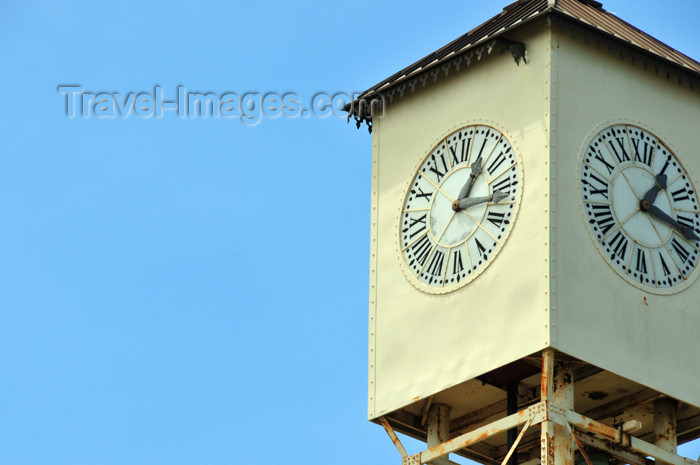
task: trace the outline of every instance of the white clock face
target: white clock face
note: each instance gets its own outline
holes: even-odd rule
[[[422,291],[434,293],[450,292],[470,282],[492,261],[503,245],[512,227],[517,211],[522,186],[519,159],[510,143],[500,131],[486,125],[472,125],[457,130],[438,143],[423,161],[410,183],[402,206],[398,228],[400,253],[404,271],[412,284]]]
[[[650,132],[633,125],[621,124],[608,127],[595,135],[585,151],[580,174],[580,189],[585,220],[599,252],[616,272],[631,284],[652,293],[667,294],[684,289],[696,276],[699,253],[700,212],[697,195],[690,177],[679,160],[664,142]]]

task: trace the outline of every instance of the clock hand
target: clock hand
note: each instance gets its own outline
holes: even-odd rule
[[[650,205],[648,209],[649,213],[658,219],[668,224],[680,232],[686,239],[691,240],[700,240],[700,238],[695,233],[692,228],[686,226],[679,223],[670,216],[654,205]]]
[[[458,196],[458,200],[460,200],[468,197],[475,179],[482,171],[482,159],[480,155],[471,166],[471,173],[467,181],[460,191]]]
[[[496,190],[491,196],[487,196],[471,198],[466,198],[459,200],[453,201],[452,207],[454,211],[464,210],[473,206],[492,201],[496,204],[507,197],[509,196],[500,190]]]
[[[660,174],[656,176],[656,182],[654,186],[648,191],[640,201],[640,207],[643,211],[647,211],[649,206],[654,202],[659,192],[667,187],[666,183],[667,181],[667,176],[664,174]]]

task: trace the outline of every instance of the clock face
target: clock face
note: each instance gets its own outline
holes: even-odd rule
[[[580,174],[580,191],[586,224],[599,252],[613,269],[629,283],[652,293],[665,294],[677,292],[688,286],[695,277],[699,254],[700,212],[695,188],[687,172],[677,157],[663,141],[647,130],[628,124],[620,124],[605,128],[593,137],[584,154]]]
[[[508,139],[498,129],[483,125],[470,125],[453,132],[439,142],[421,163],[410,183],[402,205],[399,221],[398,234],[402,267],[410,282],[420,290],[432,293],[446,293],[459,288],[470,282],[491,263],[504,244],[513,224],[517,211],[522,185],[519,158]]]

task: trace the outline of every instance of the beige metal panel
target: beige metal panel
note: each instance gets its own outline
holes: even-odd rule
[[[545,23],[540,21],[510,38],[516,41],[526,37],[529,64],[517,66],[510,55],[484,54],[480,63],[471,65],[468,70],[428,84],[388,106],[385,115],[374,127],[373,196],[372,208],[376,208],[376,223],[373,209],[372,245],[376,242],[376,257],[372,257],[370,291],[370,361],[369,418],[373,419],[543,348],[549,341],[546,316],[548,301],[546,234],[547,204],[546,191],[548,134],[545,115],[548,111],[546,78],[550,45]],[[505,134],[520,157],[523,183],[520,209],[507,241],[493,261],[474,281],[454,292],[440,295],[424,293],[411,285],[402,272],[398,247],[398,219],[408,185],[417,167],[439,140],[457,128],[470,123],[490,124]]]
[[[700,158],[697,147],[697,126],[700,119],[700,95],[690,90],[687,83],[680,85],[675,77],[668,81],[663,67],[656,73],[653,65],[646,72],[640,59],[635,66],[628,55],[622,60],[619,48],[611,55],[606,48],[599,50],[593,42],[587,46],[579,35],[578,41],[566,33],[558,33],[560,39],[558,74],[556,132],[556,216],[556,300],[553,304],[556,326],[556,348],[581,359],[694,405],[700,407],[700,337],[700,284],[697,280],[682,291],[668,295],[660,295],[643,290],[622,279],[601,256],[588,233],[581,209],[578,174],[584,150],[593,134],[612,122],[626,122],[645,128],[666,142],[688,170],[696,186],[700,179]]]

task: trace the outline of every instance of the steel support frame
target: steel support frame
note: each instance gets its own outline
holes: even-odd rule
[[[551,348],[543,351],[543,365],[540,402],[501,419],[459,435],[416,454],[408,455],[386,417],[379,418],[379,422],[387,432],[402,457],[402,465],[419,465],[434,462],[441,458],[448,463],[447,456],[500,433],[505,433],[510,429],[525,425],[504,460],[504,464],[513,453],[528,427],[540,425],[541,431],[541,465],[566,465],[571,459],[572,449],[561,451],[562,445],[570,441],[582,450],[582,444],[595,448],[601,449],[625,462],[642,465],[645,457],[652,457],[659,461],[674,465],[700,465],[700,462],[680,456],[661,447],[642,440],[616,428],[604,424],[573,411],[569,397],[570,392],[564,394],[564,401],[560,395],[555,395],[556,383],[566,382],[566,376],[555,376],[554,352]],[[566,434],[566,439],[555,439],[555,435]],[[571,371],[563,371],[565,375]],[[572,386],[574,380],[569,380]]]

